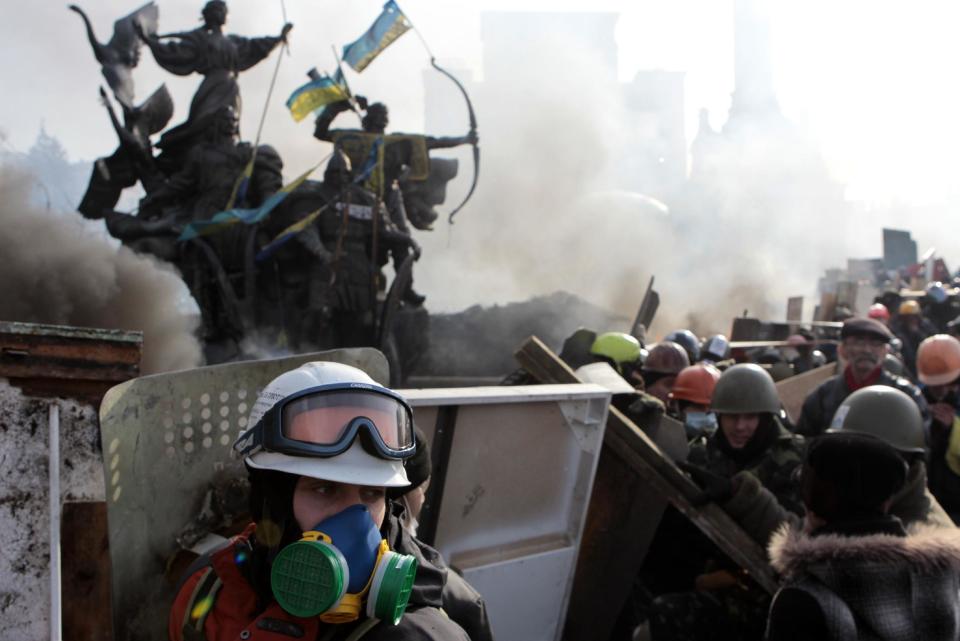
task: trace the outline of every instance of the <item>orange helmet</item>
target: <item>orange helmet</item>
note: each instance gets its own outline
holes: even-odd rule
[[[920,344],[917,354],[917,370],[920,381],[928,385],[942,385],[953,382],[960,376],[960,341],[953,337],[945,334],[938,334],[927,338]]]
[[[686,401],[701,405],[709,405],[715,385],[721,374],[717,368],[710,364],[697,364],[685,368],[680,372],[669,395],[670,399]]]
[[[870,306],[867,316],[871,318],[885,322],[890,319],[890,313],[887,307],[881,303],[875,303]]]
[[[907,300],[902,303],[899,308],[899,315],[920,315],[921,311],[919,303],[915,300]]]

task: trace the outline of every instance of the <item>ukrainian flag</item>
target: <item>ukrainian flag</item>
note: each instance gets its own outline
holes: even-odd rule
[[[282,246],[302,232],[311,224],[329,207],[329,203],[317,209],[284,230],[258,252],[255,258],[256,262],[261,262],[268,259]]]
[[[213,234],[236,224],[242,223],[248,225],[253,225],[265,219],[289,194],[303,183],[320,165],[319,163],[266,199],[258,208],[235,208],[220,212],[216,214],[208,220],[195,222],[186,226],[177,240],[182,242]]]
[[[304,85],[295,90],[287,100],[286,105],[295,121],[300,122],[311,113],[329,104],[343,100],[347,100],[349,97],[343,85],[339,82],[325,74],[319,78]]]
[[[411,28],[411,24],[393,0],[389,0],[385,4],[382,12],[371,27],[359,39],[344,47],[342,58],[348,64],[357,72],[361,72],[373,61],[376,56],[401,35]]]

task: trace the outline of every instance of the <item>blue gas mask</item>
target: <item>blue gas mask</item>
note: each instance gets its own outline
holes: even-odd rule
[[[318,616],[324,623],[345,623],[357,620],[364,609],[367,616],[397,624],[406,609],[417,569],[416,558],[390,551],[387,541],[383,539],[366,506],[357,504],[329,517],[302,535],[301,540],[287,546],[278,553],[271,570],[271,587],[276,600],[287,613],[304,618]]]

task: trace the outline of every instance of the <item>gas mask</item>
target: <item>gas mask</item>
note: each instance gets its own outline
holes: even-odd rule
[[[396,626],[407,607],[417,568],[416,558],[389,550],[365,505],[354,505],[326,519],[309,531],[303,533],[302,539],[283,548],[274,560],[271,571],[271,587],[278,604],[289,614],[304,618],[317,616],[325,623],[346,623],[359,619],[362,611],[369,617],[387,621]]]
[[[693,440],[701,435],[710,436],[717,429],[718,425],[716,415],[711,412],[701,412],[689,411],[685,413],[684,424],[685,429],[688,440]]]

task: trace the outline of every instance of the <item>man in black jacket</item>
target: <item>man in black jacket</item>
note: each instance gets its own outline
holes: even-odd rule
[[[893,336],[887,327],[874,319],[852,318],[843,323],[839,353],[846,365],[843,372],[830,378],[819,386],[805,399],[796,429],[797,433],[810,437],[818,436],[829,428],[837,409],[848,395],[859,389],[872,385],[885,385],[901,390],[915,401],[922,415],[925,431],[929,432],[930,418],[927,404],[917,387],[905,378],[893,376],[881,367],[888,349],[888,345]]]

